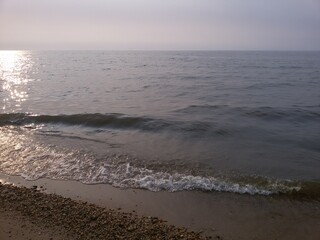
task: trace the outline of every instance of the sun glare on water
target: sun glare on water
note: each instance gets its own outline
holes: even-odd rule
[[[28,71],[31,67],[32,63],[28,57],[27,52],[21,51],[0,51],[0,95],[2,99],[2,104],[1,109],[5,112],[10,110],[14,111],[20,108],[22,103],[26,100],[28,96],[27,91],[27,83],[33,80],[28,77]]]

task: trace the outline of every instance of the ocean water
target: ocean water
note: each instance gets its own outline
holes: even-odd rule
[[[193,52],[134,52],[79,51],[0,51],[0,172],[12,175],[19,175],[31,180],[41,178],[75,180],[88,184],[102,183],[124,188],[141,188],[153,191],[170,191],[189,190],[222,191],[253,194],[302,193],[320,197],[320,52],[235,52],[231,51]]]

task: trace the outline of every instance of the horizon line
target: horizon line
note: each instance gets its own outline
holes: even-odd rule
[[[0,51],[108,51],[113,52],[111,51],[120,52],[172,52],[211,52],[227,51],[234,52],[319,52],[320,50],[320,49],[273,49],[275,50],[269,49],[218,49],[0,49]]]

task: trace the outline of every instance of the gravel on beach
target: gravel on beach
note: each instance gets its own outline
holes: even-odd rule
[[[206,237],[199,233],[191,231],[185,228],[176,227],[169,224],[162,220],[155,217],[138,216],[135,212],[122,212],[118,210],[104,208],[85,202],[77,201],[54,194],[47,194],[43,192],[36,185],[32,188],[19,187],[0,183],[0,207],[2,211],[15,211],[28,218],[38,225],[44,227],[58,227],[61,231],[66,232],[70,239],[135,239],[139,240],[148,239],[162,240],[188,239],[192,240],[199,239],[211,239],[211,237]],[[218,235],[216,239],[221,239]]]

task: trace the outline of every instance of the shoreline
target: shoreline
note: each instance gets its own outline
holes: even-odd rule
[[[119,189],[106,184],[92,185],[86,185],[78,182],[43,179],[32,181],[27,181],[20,177],[0,174],[0,179],[4,182],[12,183],[17,186],[31,188],[36,185],[40,191],[49,194],[53,193],[60,196],[93,204],[97,207],[108,209],[120,209],[121,212],[129,213],[134,211],[138,217],[150,216],[167,221],[167,224],[172,224],[180,228],[186,228],[191,231],[202,232],[204,236],[209,236],[213,238],[234,239],[259,239],[263,240],[276,239],[306,239],[315,240],[320,238],[320,202],[314,201],[301,201],[293,199],[288,199],[276,197],[255,196],[217,192],[212,192],[208,193],[196,191],[185,191],[172,193],[168,192],[151,192],[146,190],[136,189]]]

